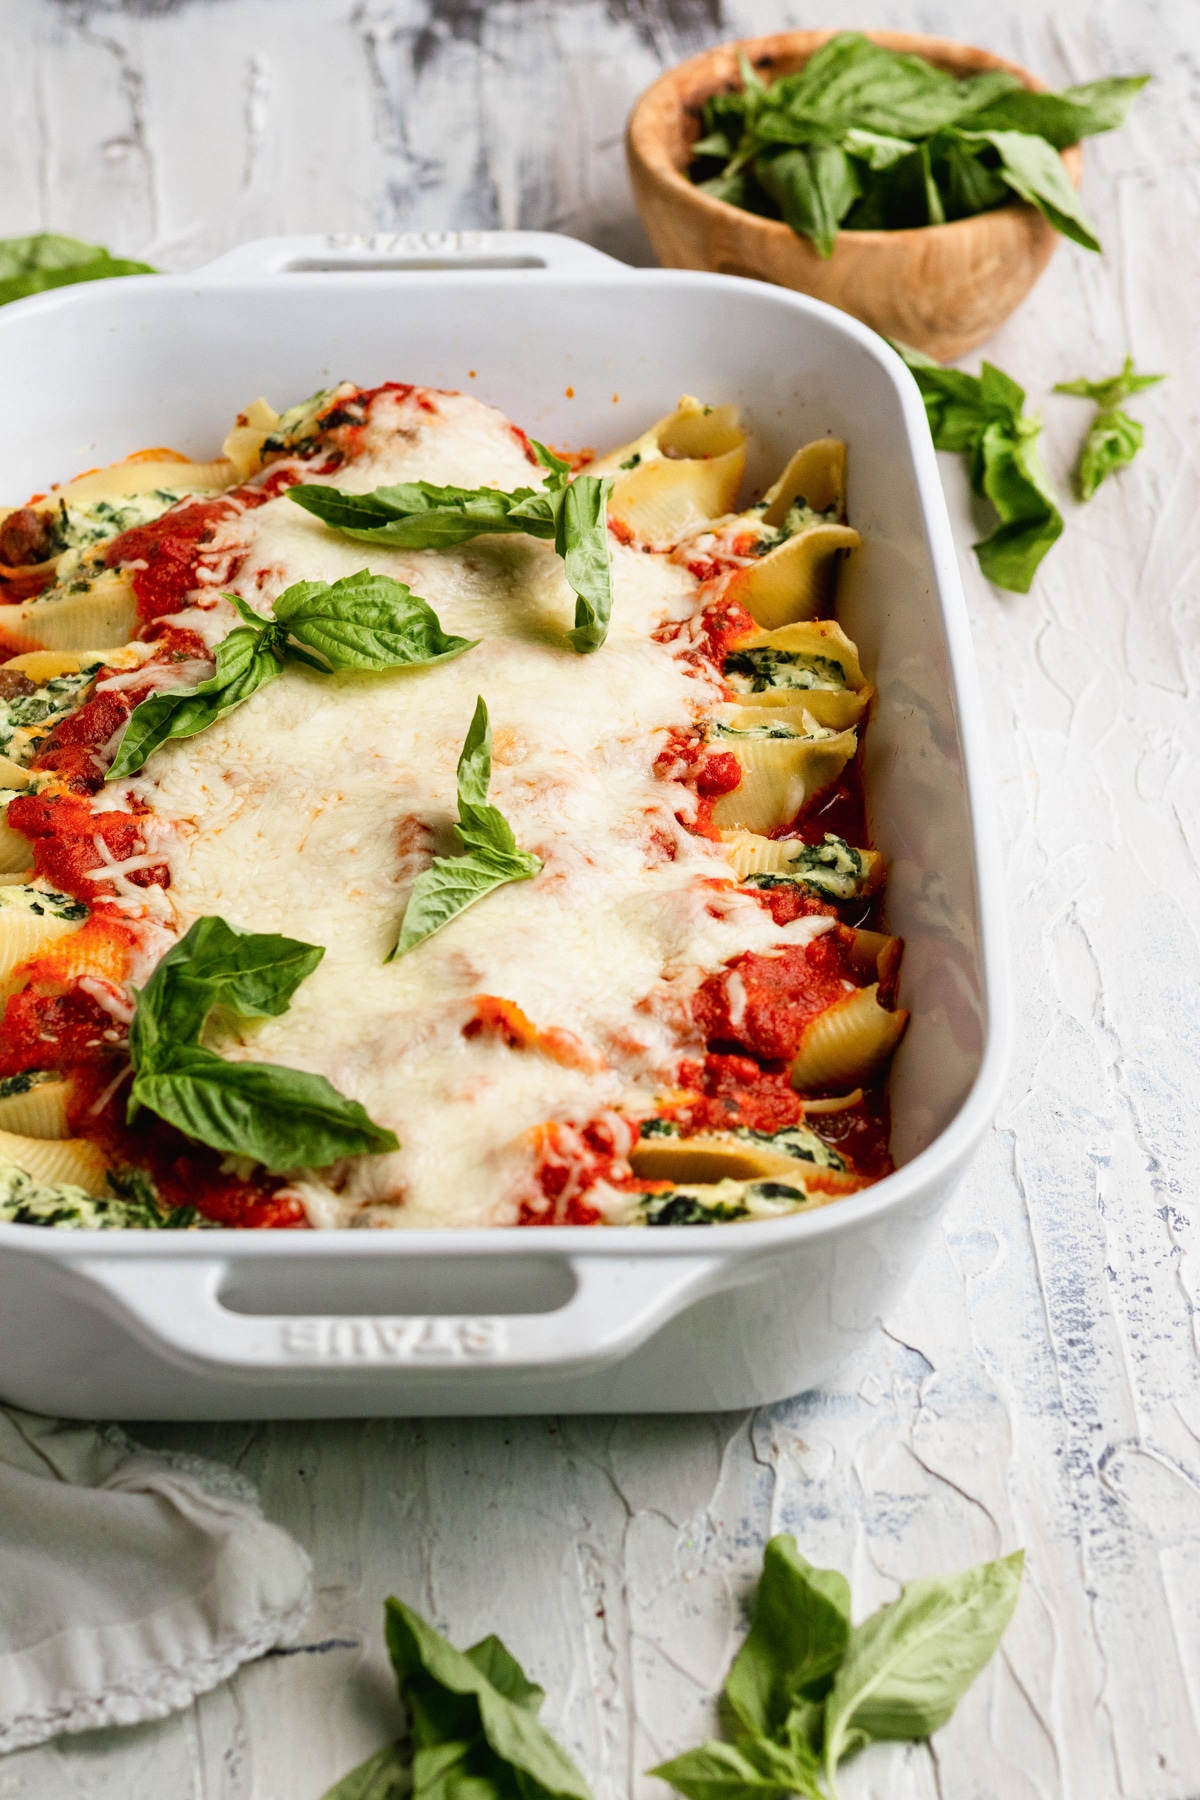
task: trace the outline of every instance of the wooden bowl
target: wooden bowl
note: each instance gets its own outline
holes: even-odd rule
[[[803,292],[843,309],[875,329],[944,361],[958,358],[990,337],[1026,295],[1053,255],[1060,236],[1034,207],[1018,201],[954,223],[893,231],[841,231],[831,259],[821,259],[812,243],[781,221],[766,219],[704,194],[686,178],[692,145],[699,137],[702,105],[716,90],[740,88],[739,51],[768,79],[797,70],[833,35],[832,31],[788,31],[719,46],[669,70],[640,98],[628,121],[627,150],[632,184],[640,215],[656,254],[665,267],[701,269],[760,279]],[[916,54],[959,77],[985,70],[1006,69],[1032,90],[1045,91],[1045,84],[1019,66],[980,49],[926,35],[880,31],[865,34],[887,49]],[[1078,187],[1082,170],[1082,149],[1076,144],[1061,154],[1071,181]]]

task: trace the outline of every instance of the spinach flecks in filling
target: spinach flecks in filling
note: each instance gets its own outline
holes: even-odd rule
[[[56,676],[35,687],[32,692],[0,695],[0,753],[22,764],[32,756],[36,747],[36,739],[14,743],[18,733],[39,725],[52,726],[74,710],[102,664],[99,658],[82,671]]]
[[[142,493],[108,499],[98,499],[84,506],[73,506],[62,498],[50,528],[51,555],[83,549],[107,542],[133,527],[150,523],[184,499],[190,497],[190,490],[153,489]]]
[[[138,1229],[188,1229],[209,1224],[190,1207],[171,1209],[160,1206],[150,1180],[138,1171],[108,1174],[111,1196],[94,1196],[73,1185],[40,1183],[14,1164],[4,1163],[0,1165],[0,1223],[73,1230]]]
[[[835,900],[851,900],[860,894],[867,876],[866,862],[861,852],[834,834],[827,834],[821,845],[798,845],[789,870],[753,873],[745,877],[743,884],[762,890],[800,886],[815,896]]]
[[[798,651],[784,651],[769,645],[729,653],[723,664],[723,673],[727,682],[736,692],[757,693],[778,689],[840,691],[846,688],[845,672],[841,665],[833,659]]]

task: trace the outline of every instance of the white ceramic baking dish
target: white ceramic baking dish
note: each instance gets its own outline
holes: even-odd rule
[[[1001,893],[976,680],[956,561],[930,438],[915,385],[883,341],[849,317],[785,289],[705,274],[628,268],[574,241],[540,234],[480,233],[357,239],[274,239],[246,246],[195,275],[131,279],[58,290],[0,312],[5,428],[0,441],[0,497],[13,498],[149,443],[209,456],[238,409],[260,392],[282,406],[337,380],[401,379],[477,392],[545,441],[605,447],[633,436],[686,392],[741,405],[755,445],[750,477],[761,489],[800,441],[827,433],[849,441],[850,512],[866,543],[844,569],[839,612],[880,692],[867,743],[871,832],[891,864],[889,924],[907,940],[901,1000],[914,1015],[892,1074],[896,1173],[871,1189],[805,1217],[715,1228],[428,1232],[78,1233],[0,1226],[0,1391],[13,1403],[60,1415],[170,1418],[724,1409],[771,1401],[813,1385],[862,1340],[916,1264],[925,1234],[991,1120],[1002,1080],[1007,1034]]]

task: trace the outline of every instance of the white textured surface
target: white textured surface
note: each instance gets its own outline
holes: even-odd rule
[[[999,596],[978,578],[962,471],[946,463],[987,699],[1011,901],[1019,1026],[1013,1077],[996,1133],[971,1172],[913,1289],[838,1386],[747,1418],[139,1428],[139,1435],[224,1457],[261,1482],[265,1507],[312,1551],[320,1594],[305,1652],[266,1661],[163,1725],[65,1742],[0,1762],[0,1800],[312,1800],[395,1721],[378,1634],[381,1597],[396,1590],[463,1641],[498,1628],[553,1695],[547,1714],[610,1800],[635,1791],[635,1772],[704,1731],[765,1534],[794,1528],[808,1554],[846,1569],[863,1609],[893,1594],[897,1580],[1027,1545],[1028,1587],[1003,1653],[932,1748],[871,1751],[844,1779],[845,1800],[1195,1800],[1200,1793],[1200,1400],[1194,1315],[1199,1282],[1189,1192],[1200,1149],[1198,753],[1194,320],[1200,268],[1196,130],[1200,16],[1195,0],[957,0],[829,0],[819,12],[766,0],[359,0],[0,0],[0,234],[54,226],[184,269],[251,235],[289,230],[501,225],[560,229],[645,261],[620,162],[622,117],[660,63],[737,31],[804,23],[887,24],[968,38],[1017,57],[1055,84],[1148,68],[1159,78],[1124,133],[1089,147],[1085,192],[1108,251],[1100,260],[1068,246],[990,351],[1040,401],[1055,380],[1116,368],[1126,348],[1172,380],[1139,403],[1149,442],[1137,466],[1077,511],[1029,597]],[[1046,402],[1049,463],[1061,486],[1088,409],[1058,397]]]

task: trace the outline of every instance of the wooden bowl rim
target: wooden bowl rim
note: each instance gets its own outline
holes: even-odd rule
[[[663,145],[661,132],[649,127],[646,116],[656,95],[679,88],[683,75],[719,58],[744,53],[755,66],[807,49],[809,56],[840,32],[834,29],[793,30],[728,41],[705,50],[663,72],[639,98],[630,114],[626,135],[628,155],[674,192],[675,199],[722,217],[736,219],[745,230],[814,247],[783,220],[769,219],[702,192],[677,168]],[[1019,64],[980,47],[932,35],[888,30],[866,30],[861,35],[884,47],[953,65],[970,60],[970,73],[999,68],[1017,76],[1027,90],[1047,92],[1049,85]],[[1033,213],[1040,220],[1044,216],[1029,204],[1015,197],[1012,201],[978,214],[945,223],[892,230],[840,228],[838,241],[850,238],[856,248],[881,248],[937,233],[967,232]],[[1082,169],[1082,146],[1078,142],[1059,152],[1073,185],[1079,186]],[[705,100],[718,90],[715,84],[704,93]],[[676,102],[680,111],[687,110],[681,98]]]

